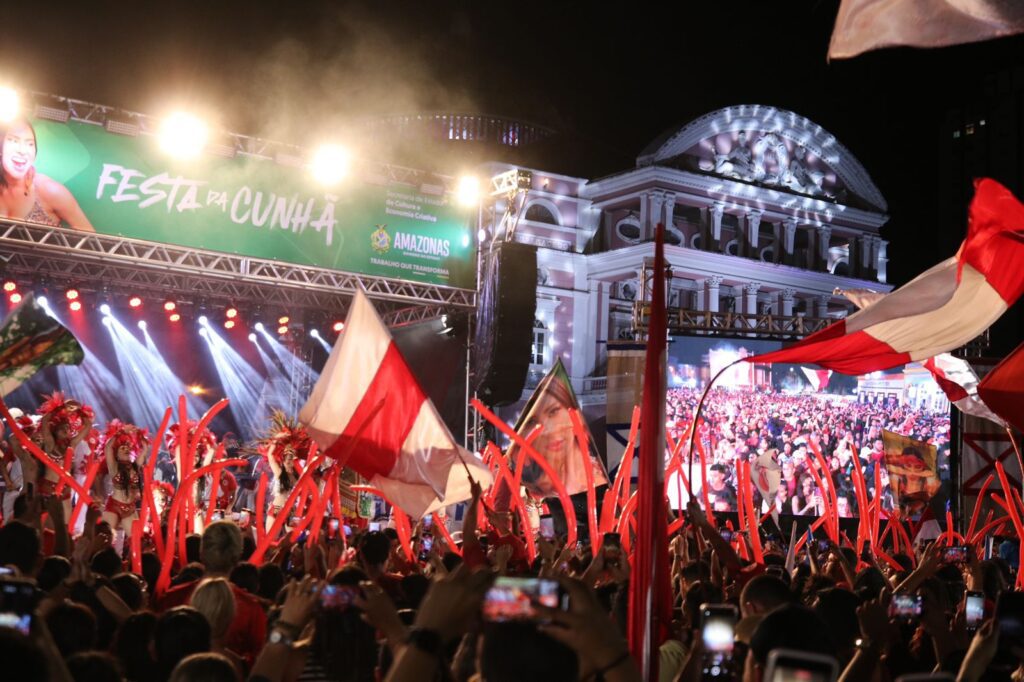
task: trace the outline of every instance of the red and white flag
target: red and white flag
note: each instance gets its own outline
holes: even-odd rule
[[[817,369],[806,367],[801,367],[802,371],[809,383],[816,392],[822,392],[827,386],[833,372],[831,370]]]
[[[1024,344],[1021,344],[982,379],[978,387],[978,393],[988,406],[1007,422],[1019,430],[1024,430]],[[1024,462],[1021,462],[1022,470],[1024,472]]]
[[[849,58],[874,49],[897,46],[931,48],[982,41],[1024,32],[1024,4],[1016,0],[842,0],[837,16],[829,50],[829,59]]]
[[[451,504],[469,499],[471,494],[467,470],[486,489],[492,481],[490,473],[477,457],[458,446],[430,400],[419,385],[384,324],[366,296],[360,291],[354,297],[344,328],[307,403],[300,412],[299,419],[328,457],[348,456],[345,463],[385,494],[390,501],[414,518],[420,518]]]
[[[842,373],[856,375],[887,369],[915,361],[921,361],[952,350],[972,340],[999,318],[1024,293],[1024,207],[1005,187],[990,179],[976,181],[976,193],[970,207],[968,233],[957,255],[939,264],[873,304],[782,350],[746,358],[747,362],[813,364]]]

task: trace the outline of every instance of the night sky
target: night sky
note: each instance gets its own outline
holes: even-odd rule
[[[232,130],[307,145],[373,114],[448,109],[484,112],[525,118],[561,131],[565,143],[545,168],[594,178],[632,166],[639,151],[659,133],[721,106],[751,102],[791,109],[833,132],[863,163],[889,202],[891,218],[882,235],[890,241],[890,281],[899,284],[947,256],[960,235],[938,234],[935,204],[939,186],[937,156],[946,139],[938,131],[947,112],[976,101],[986,74],[1024,61],[1024,38],[936,50],[886,50],[829,65],[825,56],[838,1],[677,3],[603,5],[571,2],[301,2],[169,2],[157,11],[148,3],[21,3],[5,8],[5,37],[0,43],[0,73],[17,87],[51,92],[154,114],[185,104]]]

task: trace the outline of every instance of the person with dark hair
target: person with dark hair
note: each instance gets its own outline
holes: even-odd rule
[[[536,625],[523,623],[496,623],[485,627],[482,634],[479,656],[481,677],[488,682],[516,682],[524,680],[535,682],[559,682],[565,680],[575,680],[579,678],[579,661],[576,654],[570,647],[538,631]]]
[[[235,566],[230,573],[230,581],[235,585],[245,590],[252,595],[258,595],[259,591],[259,570],[255,565],[247,562],[242,562]]]
[[[277,600],[278,595],[285,585],[285,579],[284,574],[280,566],[274,563],[266,563],[258,567],[259,586],[256,594],[261,598],[273,603]]]
[[[845,589],[833,588],[818,592],[817,598],[812,607],[814,611],[828,625],[836,646],[837,657],[841,665],[852,659],[855,643],[860,635],[860,628],[856,611],[861,602],[855,594]]]
[[[75,682],[122,682],[123,679],[116,659],[111,654],[98,651],[82,651],[67,658],[66,663],[68,670]]]
[[[116,574],[123,570],[123,564],[116,550],[112,547],[107,547],[94,554],[91,563],[91,570],[96,573],[108,578],[112,578]]]
[[[97,634],[97,628],[96,617],[85,605],[70,601],[65,601],[54,606],[46,615],[46,622],[55,644],[64,658],[79,652],[88,651],[96,646]]]
[[[368,577],[382,588],[395,603],[404,603],[405,597],[402,592],[401,581],[401,576],[387,572],[388,559],[391,552],[391,541],[385,532],[372,531],[365,534],[361,539],[358,549],[358,558],[359,564]]]
[[[45,558],[43,561],[36,577],[37,585],[39,589],[45,592],[49,592],[56,587],[70,575],[71,571],[71,563],[67,558],[60,556],[53,555]]]
[[[40,556],[40,540],[38,532],[33,528],[20,521],[13,521],[0,528],[0,566],[15,566],[22,575],[29,576],[34,575]]]
[[[151,591],[157,584],[161,567],[160,559],[155,552],[143,552],[141,556],[142,572],[142,576]]]
[[[761,679],[770,652],[775,649],[788,649],[835,657],[837,652],[834,640],[830,633],[829,624],[809,608],[795,604],[787,604],[776,609],[765,616],[752,635],[743,679],[752,680]]]
[[[202,539],[199,534],[192,533],[187,535],[185,540],[186,558],[188,563],[196,562],[199,563],[204,563],[201,558],[201,545]]]
[[[151,612],[145,611],[130,616],[120,624],[115,636],[112,650],[118,659],[126,679],[130,682],[144,682],[156,678],[156,664],[149,648],[157,625],[157,616]]]
[[[156,666],[159,679],[166,680],[176,665],[183,659],[192,654],[209,652],[211,644],[211,635],[209,623],[197,610],[189,606],[179,606],[166,611],[157,620],[153,639],[156,656]]]
[[[133,611],[137,611],[141,609],[145,603],[146,595],[144,587],[139,577],[132,573],[121,573],[111,577],[111,583],[114,590],[129,609]]]
[[[239,682],[239,676],[230,660],[221,654],[213,653],[197,653],[186,657],[175,667],[170,676],[169,682]]]
[[[20,682],[50,682],[57,676],[51,668],[54,664],[34,641],[13,628],[0,627],[0,664],[4,679],[13,680]]]

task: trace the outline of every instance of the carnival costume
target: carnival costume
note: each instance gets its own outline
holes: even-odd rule
[[[89,433],[95,415],[91,408],[66,399],[62,392],[57,391],[47,397],[37,412],[43,417],[39,425],[42,435],[43,451],[57,467],[66,471],[69,475],[73,475],[76,462],[72,461],[71,470],[64,469],[67,448],[75,448]],[[41,466],[38,487],[39,494],[44,496],[55,495],[58,487],[58,480],[48,467]],[[70,487],[65,486],[61,495],[63,500],[69,501],[72,493]],[[54,433],[62,426],[67,428],[67,435],[59,438]]]

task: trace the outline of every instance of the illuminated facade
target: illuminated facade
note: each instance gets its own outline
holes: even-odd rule
[[[653,255],[654,227],[663,222],[667,230],[666,257],[673,271],[668,306],[679,312],[739,313],[788,320],[828,319],[845,315],[851,307],[833,290],[863,288],[886,291],[886,242],[879,234],[887,220],[886,202],[862,165],[827,130],[792,112],[757,105],[741,105],[714,111],[655,140],[639,155],[635,168],[593,180],[533,170],[533,184],[525,197],[514,239],[538,246],[538,298],[530,383],[532,387],[557,355],[562,357],[585,404],[603,402],[606,341],[633,338],[633,303],[641,293],[641,269],[645,258]],[[493,176],[514,166],[494,163],[485,168]],[[500,200],[493,215],[500,216],[504,208]],[[499,229],[496,218],[484,227]]]

